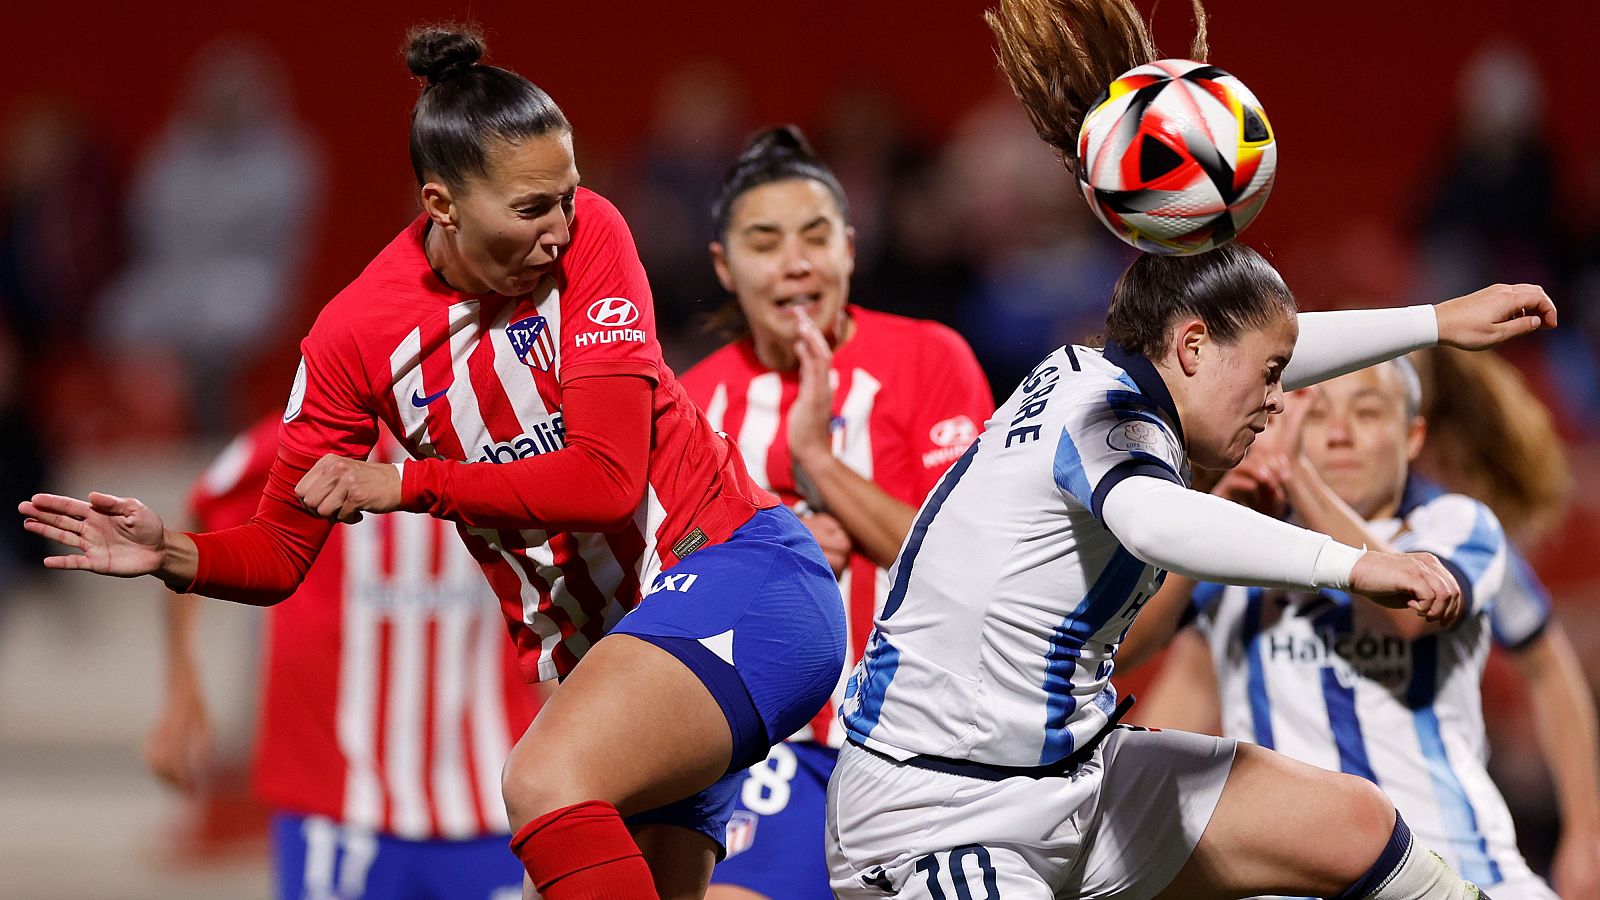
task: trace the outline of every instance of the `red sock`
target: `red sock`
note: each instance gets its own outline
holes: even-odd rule
[[[511,850],[518,856],[542,898],[550,900],[659,900],[650,872],[639,849],[627,829],[615,805],[599,801],[588,801],[550,812],[527,823],[512,837]]]

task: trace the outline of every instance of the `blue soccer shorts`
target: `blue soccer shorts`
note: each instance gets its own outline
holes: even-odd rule
[[[727,830],[726,857],[713,872],[712,883],[738,886],[771,898],[786,900],[831,900],[833,893],[829,885],[825,840],[825,810],[828,781],[838,760],[838,750],[810,742],[787,742],[774,745],[766,759],[738,775],[734,810]]]
[[[772,744],[800,729],[830,699],[843,670],[845,654],[844,611],[837,583],[812,535],[792,512],[782,506],[760,511],[722,543],[696,551],[656,577],[642,602],[611,630],[650,642],[674,655],[701,679],[723,710],[733,736],[733,754],[728,774],[709,788],[682,801],[629,818],[628,825],[669,824],[700,831],[722,847],[742,771],[765,757]]]
[[[408,840],[344,825],[326,817],[275,813],[271,823],[273,866],[279,900],[521,900],[524,868],[507,847],[507,836],[499,834],[464,840]]]

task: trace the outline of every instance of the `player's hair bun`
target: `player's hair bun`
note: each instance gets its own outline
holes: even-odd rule
[[[798,127],[791,124],[784,124],[767,128],[753,135],[737,163],[742,164],[780,154],[796,156],[807,161],[817,162],[817,154]]]
[[[427,80],[429,86],[436,85],[470,69],[486,54],[487,46],[480,32],[472,26],[456,24],[417,26],[407,33],[406,63],[412,73]]]

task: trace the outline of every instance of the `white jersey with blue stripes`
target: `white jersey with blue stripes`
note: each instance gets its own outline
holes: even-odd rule
[[[1413,477],[1395,519],[1368,523],[1400,551],[1432,551],[1459,581],[1469,608],[1456,628],[1407,642],[1389,630],[1375,606],[1336,590],[1308,593],[1203,585],[1194,592],[1199,625],[1207,637],[1218,673],[1225,736],[1261,744],[1308,763],[1369,778],[1391,797],[1422,844],[1440,853],[1466,878],[1487,887],[1512,877],[1528,877],[1505,803],[1486,772],[1487,750],[1479,687],[1489,647],[1494,606],[1507,600],[1505,633],[1526,639],[1536,634],[1545,617],[1536,592],[1504,590],[1510,551],[1498,522],[1486,506],[1465,496],[1445,493]]]
[[[1100,520],[1101,503],[1112,486],[1130,476],[1151,476],[1186,485],[1187,466],[1176,407],[1160,376],[1147,360],[1113,345],[1104,350],[1063,346],[1040,363],[987,423],[980,437],[944,476],[923,505],[890,576],[892,585],[861,662],[851,676],[840,715],[851,739],[895,758],[932,755],[1006,766],[1036,766],[1058,762],[1105,726],[1117,698],[1110,681],[1113,655],[1135,614],[1165,574],[1129,554]]]

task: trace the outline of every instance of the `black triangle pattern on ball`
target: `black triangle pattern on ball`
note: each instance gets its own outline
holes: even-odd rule
[[[1149,134],[1145,134],[1141,139],[1139,150],[1139,176],[1142,184],[1147,184],[1179,168],[1184,162],[1183,157],[1169,146]]]
[[[1254,108],[1247,106],[1242,106],[1243,118],[1243,127],[1242,131],[1244,141],[1253,143],[1266,140],[1269,136],[1269,132],[1263,119]]]

